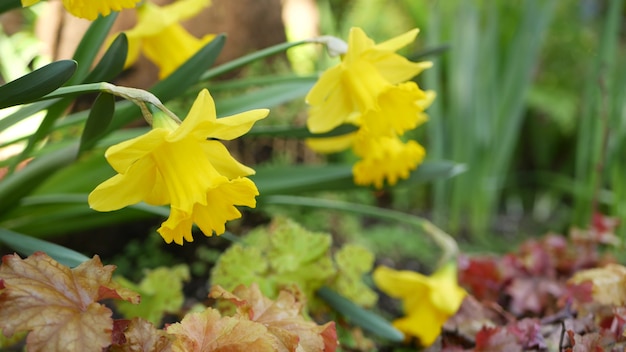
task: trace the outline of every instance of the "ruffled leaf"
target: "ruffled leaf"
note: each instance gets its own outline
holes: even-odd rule
[[[18,255],[4,255],[0,269],[0,285],[3,289],[0,294],[0,327],[7,336],[19,331],[30,331],[26,340],[30,351],[100,351],[111,343],[113,323],[111,310],[96,301],[113,295],[128,300],[138,300],[138,295],[127,292],[118,292],[110,280],[114,266],[103,266],[98,255],[73,269],[63,266],[45,254],[38,252],[25,259],[21,259]]]
[[[305,305],[299,292],[292,293],[284,290],[280,292],[276,300],[272,300],[264,296],[259,289],[258,285],[254,284],[249,287],[240,285],[231,293],[216,285],[211,289],[210,297],[218,299],[227,299],[236,305],[239,314],[246,317],[267,327],[269,334],[274,335],[283,348],[278,350],[310,352],[319,351],[335,351],[337,343],[334,321],[321,326],[311,321],[305,320],[302,314]]]

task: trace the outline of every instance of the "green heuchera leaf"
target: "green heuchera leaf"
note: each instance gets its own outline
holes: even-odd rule
[[[190,279],[190,275],[188,266],[183,264],[172,267],[162,267],[147,271],[143,280],[137,285],[119,276],[115,280],[123,286],[141,294],[141,300],[140,304],[133,304],[124,301],[116,302],[118,308],[127,318],[140,317],[146,319],[158,327],[165,312],[175,313],[181,308],[184,302],[183,286],[183,282]]]
[[[262,292],[267,296],[273,297],[278,290],[272,280],[267,280],[269,266],[260,247],[256,246],[244,246],[240,244],[234,244],[227,249],[219,258],[211,273],[211,285],[220,285],[230,292],[240,284],[248,285],[254,282],[258,283]]]
[[[296,284],[305,293],[306,297],[312,298],[315,291],[331,280],[336,273],[330,254],[331,238],[329,234],[309,232],[293,221],[283,218],[277,218],[267,227],[254,230],[245,238],[242,245],[234,245],[224,252],[212,271],[212,284],[219,284],[227,290],[232,290],[239,284],[249,285],[254,282],[258,284],[265,295],[271,298],[276,298],[279,288]]]
[[[370,307],[374,305],[378,298],[377,294],[363,282],[362,277],[371,271],[375,260],[374,254],[362,246],[351,244],[347,244],[335,253],[334,257],[338,272],[335,281],[329,286],[343,296],[349,299],[358,305],[365,307]]]

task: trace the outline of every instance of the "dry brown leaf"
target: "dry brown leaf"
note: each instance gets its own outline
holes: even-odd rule
[[[597,303],[609,305],[621,306],[626,303],[626,267],[616,264],[609,264],[603,267],[585,270],[577,272],[568,282],[575,284],[580,284],[586,281],[592,282],[593,286],[593,298]]]
[[[309,352],[326,351],[333,352],[337,346],[337,339],[334,321],[321,326],[311,321],[305,320],[301,312],[305,303],[297,299],[299,293],[293,294],[285,290],[281,291],[275,301],[263,296],[257,284],[253,284],[249,288],[243,285],[239,286],[231,293],[216,285],[211,289],[210,297],[215,298],[227,299],[235,304],[239,313],[254,321],[262,324],[267,327],[270,333],[277,337],[287,351],[297,351]]]
[[[166,331],[175,336],[172,350],[179,352],[214,352],[225,351],[233,352],[237,351],[248,352],[255,351],[264,352],[277,351],[266,327],[258,323],[244,319],[229,317],[222,317],[218,310],[207,308],[204,312],[187,314],[180,323],[173,324],[167,327]]]
[[[7,337],[18,331],[30,331],[27,337],[27,346],[29,351],[100,351],[111,343],[111,334],[113,326],[112,311],[97,301],[104,291],[109,298],[115,289],[109,285],[114,266],[103,266],[98,256],[72,269],[62,265],[43,253],[36,253],[23,260],[17,255],[7,255],[3,257],[0,270],[0,327]],[[127,292],[118,292],[113,295],[131,300],[138,300],[137,294],[131,295]]]
[[[135,318],[128,323],[123,333],[124,337],[123,343],[111,346],[108,350],[110,352],[166,352],[172,350],[172,346],[173,336],[168,335],[165,331],[156,329],[150,322],[140,318]]]

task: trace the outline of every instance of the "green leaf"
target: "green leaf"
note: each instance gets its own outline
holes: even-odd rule
[[[209,68],[215,62],[225,43],[225,35],[220,34],[188,60],[170,75],[153,86],[148,90],[163,102],[174,98],[185,92],[189,88],[199,81],[198,72],[202,72]],[[116,116],[108,130],[107,133],[116,130],[132,121],[139,113],[139,109],[131,103],[125,102],[118,105]]]
[[[128,49],[128,41],[126,36],[124,33],[120,33],[115,39],[95,68],[90,72],[83,82],[84,83],[105,82],[110,81],[117,77],[122,72],[127,57]]]
[[[188,60],[170,75],[152,87],[150,91],[162,101],[166,101],[178,96],[194,84],[199,81],[199,72],[203,72],[213,65],[224,46],[226,39],[225,35],[220,34]]]
[[[309,43],[306,41],[298,41],[296,42],[290,42],[278,44],[252,53],[228,62],[206,71],[200,78],[199,81],[204,81],[213,78],[230,71],[244,66],[257,60],[283,52],[293,47]]]
[[[103,137],[107,128],[112,120],[115,109],[115,99],[113,95],[105,93],[100,93],[96,99],[91,109],[82,134],[79,149],[79,154],[85,151],[89,150],[95,146],[99,139]]]
[[[0,109],[16,105],[32,102],[58,88],[70,79],[76,70],[77,65],[75,61],[69,60],[60,60],[42,67],[28,74],[6,84],[0,87]]]
[[[156,326],[159,326],[162,318],[165,313],[177,313],[184,303],[183,282],[190,279],[189,269],[187,265],[181,264],[171,268],[167,267],[162,267],[147,271],[142,281],[137,285],[121,277],[116,277],[115,281],[119,283],[124,287],[133,290],[141,295],[141,302],[138,304],[120,300],[115,302],[118,308],[127,318],[138,317],[144,318],[152,323]]]
[[[326,287],[323,287],[316,292],[317,296],[324,300],[327,304],[340,313],[353,324],[358,326],[371,333],[378,336],[394,342],[402,342],[404,339],[404,334],[394,327],[386,320],[373,312],[366,310],[355,304],[349,300]]]
[[[254,109],[263,108],[270,108],[305,96],[317,80],[317,77],[307,77],[303,78],[299,78],[288,81],[277,82],[252,91],[248,93],[238,95],[232,98],[222,99],[216,102],[216,108],[220,116],[224,116],[231,115]]]
[[[256,174],[250,177],[256,184],[261,196],[276,194],[288,194],[305,192],[360,189],[366,188],[353,183],[352,165],[345,164],[333,165],[295,165],[260,167],[256,169]],[[430,161],[422,164],[410,174],[408,179],[399,181],[395,188],[411,184],[436,181],[452,177],[465,171],[465,166],[446,161]]]
[[[4,0],[0,1],[0,14],[8,11],[14,9],[21,7],[22,5],[20,0]]]
[[[68,248],[52,243],[38,239],[5,229],[0,228],[0,242],[4,243],[26,257],[36,252],[41,251],[45,253],[60,263],[67,266],[74,267],[90,259],[84,255]]]
[[[100,16],[92,22],[90,26],[82,38],[74,54],[73,59],[80,64],[79,65],[75,75],[67,84],[71,85],[83,82],[88,75],[88,73],[94,62],[101,48],[107,37],[109,32],[119,13],[117,12],[113,12],[107,16]]]
[[[22,198],[27,195],[46,179],[52,175],[62,167],[69,164],[75,160],[77,145],[72,145],[71,147],[67,147],[48,154],[45,157],[37,158],[31,162],[22,170],[13,173],[5,177],[0,183],[0,217],[10,210],[15,207]]]
[[[347,124],[343,124],[329,132],[318,134],[314,134],[308,131],[307,127],[303,126],[302,127],[286,126],[255,126],[245,135],[252,136],[263,136],[287,138],[294,138],[298,139],[311,138],[324,138],[338,136],[354,132],[358,130],[357,125]]]

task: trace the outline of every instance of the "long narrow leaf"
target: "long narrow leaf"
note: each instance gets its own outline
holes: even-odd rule
[[[370,311],[368,311],[358,306],[349,300],[326,287],[323,287],[316,292],[317,296],[326,302],[330,306],[345,317],[352,323],[375,335],[394,342],[400,342],[404,340],[404,336],[402,332],[393,327],[389,322],[380,316]]]
[[[56,244],[41,240],[15,232],[0,228],[0,241],[17,251],[23,255],[28,256],[36,252],[41,251],[53,258],[61,264],[72,267],[80,265],[84,261],[89,260],[89,258],[80,253],[65,247]]]
[[[36,70],[26,75],[8,83],[0,87],[0,109],[21,104],[29,103],[53,91],[58,88],[70,79],[76,70],[77,65],[75,61],[69,60],[62,60],[54,62]]]

